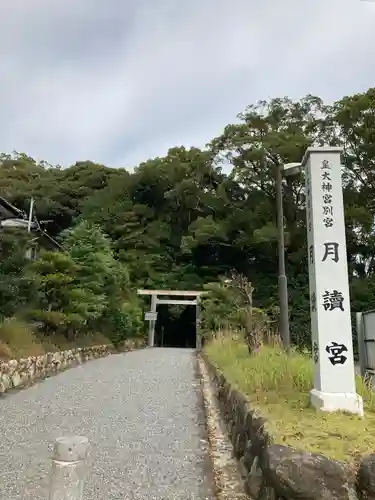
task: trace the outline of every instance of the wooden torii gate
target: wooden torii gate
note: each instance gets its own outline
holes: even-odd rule
[[[151,295],[151,310],[145,314],[145,320],[149,322],[149,329],[148,346],[153,348],[155,341],[155,328],[157,317],[157,304],[180,305],[191,305],[196,307],[196,348],[201,348],[201,339],[199,334],[200,320],[200,297],[208,292],[201,291],[181,290],[147,290],[141,289],[137,291],[138,295]],[[159,296],[165,296],[184,297],[184,300],[178,299],[160,299]]]

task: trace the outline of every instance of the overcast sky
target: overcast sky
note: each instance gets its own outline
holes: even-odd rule
[[[298,98],[308,93],[319,95],[329,101],[375,86],[375,3],[358,0],[11,0],[0,0],[0,152],[23,151],[36,158],[66,166],[78,160],[90,159],[111,166],[130,167],[153,156],[162,155],[173,145],[202,146],[221,131],[245,106],[258,100],[287,95]]]

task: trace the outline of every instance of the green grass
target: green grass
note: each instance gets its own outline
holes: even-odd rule
[[[313,385],[313,364],[310,356],[293,351],[287,354],[278,346],[263,346],[258,353],[249,356],[247,348],[240,337],[226,336],[214,340],[204,347],[209,359],[219,367],[229,382],[246,395],[252,408],[257,408],[268,421],[267,427],[275,442],[321,454],[333,459],[344,461],[353,464],[363,455],[371,453],[375,450],[375,394],[364,385],[361,378],[357,376],[357,389],[364,399],[365,409],[365,418],[340,412],[334,413],[326,413],[317,411],[309,405],[309,392]]]

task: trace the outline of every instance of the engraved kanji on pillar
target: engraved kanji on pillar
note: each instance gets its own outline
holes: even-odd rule
[[[311,392],[312,404],[328,411],[343,410],[363,414],[362,400],[356,393],[348,273],[341,172],[341,148],[322,147],[324,148],[308,148],[303,161],[306,181],[306,214],[311,324],[313,359],[315,368],[314,381],[314,388]]]

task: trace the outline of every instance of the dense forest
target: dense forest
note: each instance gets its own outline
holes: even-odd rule
[[[29,237],[26,232],[1,230],[0,313],[3,319],[15,317],[34,323],[47,335],[57,331],[73,337],[84,331],[95,330],[109,332],[115,343],[128,335],[143,335],[143,305],[136,293],[136,288],[211,288],[213,298],[207,306],[212,318],[205,317],[206,327],[213,328],[230,318],[231,308],[223,292],[225,279],[234,272],[248,279],[254,288],[254,305],[271,315],[277,315],[277,251],[275,171],[284,162],[301,161],[306,148],[311,145],[343,145],[344,194],[352,311],[374,309],[375,285],[375,87],[365,93],[347,97],[327,106],[320,98],[310,95],[298,101],[282,98],[252,104],[203,149],[179,146],[171,148],[165,157],[150,159],[135,167],[133,172],[110,168],[88,161],[81,161],[67,168],[36,161],[23,153],[1,154],[0,194],[17,207],[28,213],[31,196],[35,201],[36,216],[48,233],[60,242],[62,251],[44,251],[38,260],[30,261],[24,256]],[[310,328],[309,319],[304,180],[302,175],[284,179],[284,207],[292,337],[296,344],[308,344]]]

